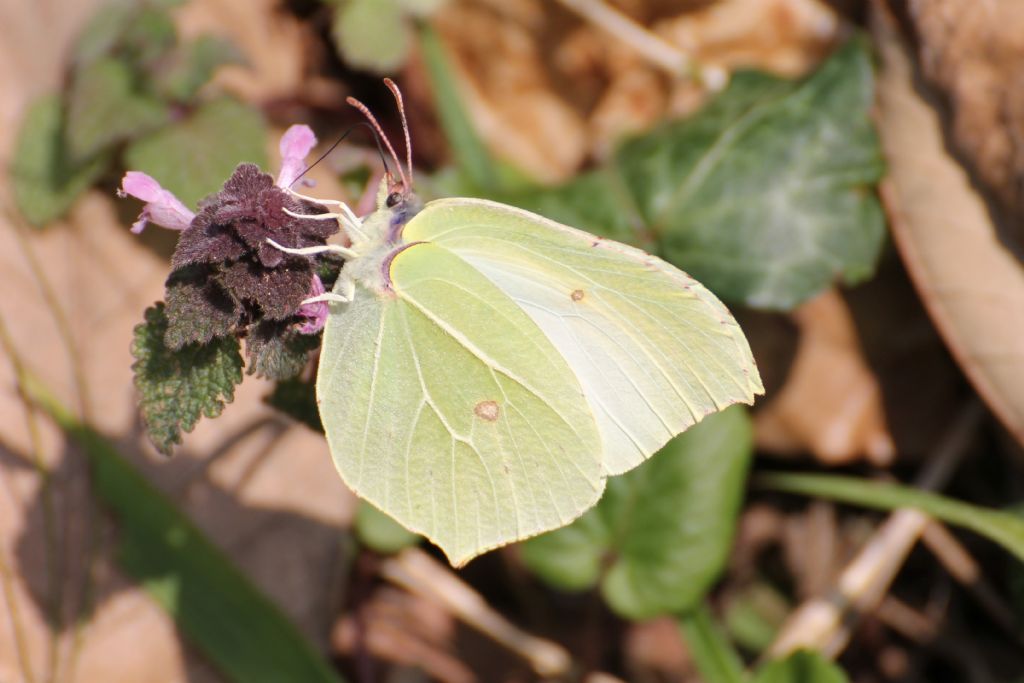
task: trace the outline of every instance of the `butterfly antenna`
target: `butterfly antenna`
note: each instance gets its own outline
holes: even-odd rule
[[[406,167],[408,171],[409,179],[411,184],[413,177],[413,172],[411,142],[410,132],[407,119],[404,108],[403,98],[399,88],[390,78],[384,78],[384,83],[391,91],[396,101],[401,120],[404,135],[406,152]]]
[[[373,126],[390,153],[395,162],[399,176],[403,184],[403,188],[407,190],[411,189],[408,179],[402,167],[401,162],[393,147],[377,121],[366,105],[353,97],[350,96],[346,98],[346,102],[361,112]]]
[[[382,163],[386,172],[388,169],[388,163],[382,148],[381,142],[376,130],[366,122],[359,122],[351,127],[344,133],[322,154],[312,163],[305,167],[301,173],[293,180],[289,187],[293,186],[297,182],[309,171],[324,160],[341,142],[350,135],[357,126],[363,126],[369,129],[374,137]]]

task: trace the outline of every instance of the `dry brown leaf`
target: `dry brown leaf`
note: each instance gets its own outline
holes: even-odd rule
[[[184,37],[211,34],[229,39],[245,56],[245,64],[229,66],[218,70],[213,82],[250,102],[262,103],[277,98],[293,96],[304,88],[306,80],[306,46],[316,41],[308,26],[286,11],[277,0],[191,0],[176,13],[176,21]]]
[[[1021,341],[1024,330],[1024,272],[1016,255],[1006,246],[982,198],[963,167],[948,153],[941,114],[921,90],[919,74],[883,3],[875,2],[874,31],[884,65],[878,79],[879,125],[889,166],[889,177],[883,185],[883,194],[896,244],[931,316],[962,368],[980,393],[1020,442],[1024,440],[1024,355]]]
[[[792,316],[800,331],[798,347],[785,384],[755,415],[755,430],[758,446],[769,451],[788,454],[809,451],[824,463],[837,464],[863,457],[878,465],[887,465],[895,455],[895,448],[886,426],[879,385],[864,358],[849,309],[837,291],[828,290],[797,309]]]
[[[1013,0],[986,0],[982,2],[964,2],[960,0],[911,0],[907,3],[919,45],[921,66],[926,76],[943,90],[952,110],[952,137],[960,151],[968,157],[974,170],[987,185],[995,191],[1003,204],[1018,216],[1024,213],[1024,3]]]

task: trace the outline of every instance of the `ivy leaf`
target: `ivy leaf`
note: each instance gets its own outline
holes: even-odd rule
[[[765,664],[759,669],[752,683],[848,683],[849,679],[841,669],[818,653],[813,651],[801,650],[790,655],[784,659],[772,661]]]
[[[110,161],[107,156],[100,155],[82,164],[73,164],[68,158],[63,144],[62,123],[62,105],[58,95],[47,95],[35,101],[26,111],[16,144],[10,172],[14,196],[20,210],[32,224],[41,225],[62,216],[77,197],[105,171]]]
[[[638,619],[691,608],[702,598],[723,568],[731,546],[752,450],[752,430],[747,412],[739,406],[709,416],[673,440],[647,462],[629,473],[608,480],[606,492],[596,508],[568,527],[545,534],[523,543],[523,560],[540,577],[560,588],[581,590],[601,582],[602,593],[612,609],[625,617]]]
[[[320,335],[301,334],[293,329],[295,323],[291,321],[276,321],[264,320],[249,331],[249,335],[246,339],[246,353],[248,360],[247,373],[277,381],[294,378],[305,368],[311,352],[320,346]]]
[[[624,145],[616,155],[620,170],[649,229],[659,237],[662,255],[694,276],[725,299],[761,308],[790,309],[839,278],[850,284],[866,279],[873,271],[884,237],[884,217],[872,189],[884,171],[878,139],[868,114],[873,102],[873,77],[868,46],[863,39],[850,40],[805,81],[794,83],[759,74],[738,74],[720,97],[692,119],[673,123]]]
[[[323,427],[321,423],[315,396],[315,387],[313,382],[295,378],[277,382],[273,390],[264,400],[268,405],[305,424],[314,430],[323,433]]]
[[[201,36],[178,49],[173,61],[161,72],[157,73],[155,87],[165,98],[179,102],[188,102],[196,93],[212,76],[214,71],[222,65],[242,62],[242,55],[228,40],[212,36]]]
[[[260,166],[266,166],[265,140],[266,136],[265,124],[257,111],[230,98],[221,98],[205,104],[187,118],[169,125],[131,144],[125,152],[125,167],[142,171],[157,179],[164,188],[172,192],[187,206],[194,207],[206,195],[218,191],[239,163],[248,161]]]
[[[112,145],[158,127],[169,118],[169,109],[162,101],[137,89],[132,69],[125,63],[112,57],[97,61],[80,70],[75,77],[70,91],[67,127],[67,136],[69,151],[74,159],[83,160]]]
[[[168,348],[164,341],[168,323],[163,304],[159,303],[145,311],[145,322],[135,327],[131,351],[136,361],[133,365],[135,385],[140,394],[140,406],[148,435],[161,453],[169,454],[173,446],[181,442],[181,432],[190,432],[202,416],[213,418],[220,414],[225,404],[233,400],[235,387],[242,379],[242,360],[237,339],[233,336],[223,337],[204,345],[189,344],[176,351]]]

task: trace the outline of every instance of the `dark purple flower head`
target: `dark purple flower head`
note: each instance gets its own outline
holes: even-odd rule
[[[264,320],[291,327],[301,334],[313,334],[322,329],[326,316],[326,304],[302,304],[305,299],[325,291],[309,258],[286,254],[268,243],[268,238],[285,247],[298,248],[324,245],[328,237],[338,230],[337,222],[302,218],[303,214],[322,214],[322,208],[294,197],[287,189],[302,171],[304,158],[317,141],[307,126],[292,126],[281,139],[283,163],[277,182],[253,164],[240,164],[219,192],[202,200],[194,216],[172,195],[143,173],[129,172],[123,181],[123,192],[147,201],[140,223],[149,218],[161,225],[182,230],[172,261],[172,272],[167,282],[168,329],[164,340],[174,349],[191,342],[207,343],[212,337],[246,333]]]

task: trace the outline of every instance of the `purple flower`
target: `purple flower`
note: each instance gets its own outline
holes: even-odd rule
[[[122,197],[130,195],[139,199],[146,203],[137,221],[133,225],[130,231],[136,234],[141,233],[149,220],[165,228],[176,230],[183,230],[189,226],[195,214],[170,192],[163,189],[157,181],[145,173],[134,171],[127,171],[122,181],[122,187],[117,194]]]
[[[286,131],[280,140],[279,149],[282,160],[281,169],[276,181],[276,185],[287,190],[305,169],[305,158],[317,143],[315,135],[308,126],[300,124],[294,124]]]
[[[138,219],[130,231],[139,235],[150,221],[168,229],[185,230],[196,215],[170,192],[162,188],[158,181],[143,172],[127,171],[122,181],[122,186],[118,193],[122,198],[130,195],[146,203]],[[297,124],[291,126],[282,136],[279,147],[283,163],[275,185],[284,189],[288,189],[305,169],[305,158],[316,144],[317,140],[312,130],[307,125]]]
[[[297,327],[297,331],[303,334],[314,334],[318,332],[324,327],[329,311],[328,302],[321,301],[312,303],[304,304],[298,310],[297,315],[307,320]],[[315,273],[312,277],[309,299],[326,293],[322,281]]]

